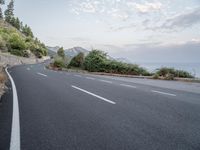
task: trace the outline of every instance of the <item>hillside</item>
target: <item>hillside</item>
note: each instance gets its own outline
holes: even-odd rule
[[[10,53],[15,55],[29,58],[30,57],[33,55],[34,55],[39,58],[40,58],[47,55],[47,50],[44,44],[39,41],[38,39],[33,37],[34,36],[24,35],[26,34],[22,33],[22,30],[19,30],[3,20],[0,20],[0,51],[3,52],[10,52]]]

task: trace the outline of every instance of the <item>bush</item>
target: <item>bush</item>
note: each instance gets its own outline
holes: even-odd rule
[[[29,55],[28,51],[24,50],[12,49],[11,48],[10,53],[17,56],[27,57],[28,59]]]
[[[177,70],[173,68],[170,68],[165,67],[158,69],[156,73],[157,74],[160,76],[161,76],[167,79],[170,78],[178,77],[185,78],[194,78],[189,72],[181,70]],[[172,77],[169,76],[174,76]]]
[[[159,74],[155,73],[153,76],[153,79],[159,79]]]
[[[169,73],[167,74],[166,75],[164,79],[167,80],[174,80],[174,74]]]
[[[26,44],[23,38],[17,34],[15,33],[13,34],[12,34],[9,40],[9,44],[11,48],[11,49],[24,50],[26,49]]]
[[[65,66],[64,60],[60,57],[58,57],[54,60],[53,65],[54,67],[59,68],[64,68]]]
[[[92,51],[86,56],[84,64],[85,69],[92,72],[98,72],[103,70],[102,65],[103,67],[106,61],[107,61],[106,57],[106,53],[103,52],[98,50],[94,50]]]
[[[107,57],[106,53],[103,52],[98,50],[93,50],[86,56],[84,64],[85,69],[92,72],[101,72],[112,73],[121,74],[138,75],[150,75],[150,73],[146,70],[143,68],[142,68],[135,64],[128,64],[120,62],[113,60],[111,60],[107,59]]]
[[[84,59],[84,53],[80,52],[82,53],[80,53],[76,56],[72,58],[68,66],[69,67],[77,67],[82,68],[83,67]]]

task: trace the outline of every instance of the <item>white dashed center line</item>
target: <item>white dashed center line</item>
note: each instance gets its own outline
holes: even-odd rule
[[[47,77],[47,75],[41,73],[37,73],[37,74],[42,76]]]
[[[172,96],[177,96],[174,94],[168,93],[159,91],[153,90],[151,90],[151,92],[160,94]]]
[[[99,81],[107,83],[112,83],[112,81],[104,80],[99,80]]]
[[[120,85],[125,87],[136,88],[136,86],[129,85],[125,84],[120,84]]]
[[[115,104],[117,103],[102,97],[90,92],[80,88],[73,85],[72,84],[72,88],[76,89],[83,92],[93,96],[102,100],[111,104]]]

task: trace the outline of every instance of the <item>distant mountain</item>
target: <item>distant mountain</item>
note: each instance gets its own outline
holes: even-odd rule
[[[70,56],[68,57],[73,57],[77,55],[81,52],[85,54],[86,56],[89,52],[89,51],[81,47],[72,47],[74,48],[66,49],[65,50],[65,55]]]
[[[89,54],[90,51],[81,47],[72,47],[74,48],[65,49],[64,51],[66,56],[67,56],[71,58],[77,55],[81,52],[85,54],[85,55]],[[51,47],[48,46],[47,48],[49,51],[49,55],[51,56],[55,56],[57,52],[60,47],[59,46]],[[114,58],[108,55],[107,58],[111,60],[114,60],[125,63],[131,63],[131,61],[126,58]]]
[[[131,64],[132,62],[126,58],[114,58],[115,60],[120,62],[125,63]]]
[[[48,55],[52,57],[56,55],[57,54],[57,50],[61,47],[55,46],[57,47],[51,47],[47,46],[48,51]]]
[[[47,49],[51,51],[53,51],[57,53],[57,52],[60,47],[58,46],[53,47],[47,46]]]

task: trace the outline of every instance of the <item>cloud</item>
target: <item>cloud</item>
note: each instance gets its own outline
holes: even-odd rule
[[[174,30],[187,28],[200,23],[200,7],[198,8],[197,8],[192,11],[186,12],[175,16],[167,19],[162,23],[161,24],[161,25],[153,27],[145,27],[146,30]]]
[[[135,9],[140,13],[142,13],[146,14],[147,13],[161,10],[162,5],[163,4],[159,2],[149,3],[151,2],[146,2],[143,4],[141,4],[133,2],[129,2],[126,4],[130,7],[133,7]]]
[[[174,17],[175,18],[167,19],[165,22],[161,27],[162,28],[168,29],[175,28],[184,28],[189,27],[195,24],[200,23],[200,8],[196,9],[190,12],[182,14],[179,15]]]
[[[132,24],[124,26],[114,27],[110,27],[110,30],[113,31],[122,31],[122,30],[135,28],[136,30],[137,25],[133,23]]]
[[[107,13],[114,18],[117,19],[124,21],[126,21],[129,17],[129,16],[128,12],[120,10],[121,9],[110,9],[112,10],[107,12]]]

